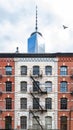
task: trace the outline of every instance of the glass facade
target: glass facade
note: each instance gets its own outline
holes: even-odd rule
[[[34,32],[34,34],[33,32],[28,40],[28,53],[45,53],[45,47],[44,40],[41,33],[37,32]]]

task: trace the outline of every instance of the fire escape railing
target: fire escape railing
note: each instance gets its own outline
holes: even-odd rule
[[[44,130],[43,126],[41,125],[39,121],[36,117],[34,113],[35,112],[40,111],[42,113],[47,111],[47,109],[44,109],[39,103],[34,95],[35,91],[33,90],[34,91],[30,91],[30,93],[35,100],[39,107],[38,109],[34,109],[34,112],[31,108],[30,110],[30,114],[31,112],[32,114],[36,120],[41,129],[42,130]],[[39,95],[39,93],[42,94],[47,94],[47,91],[44,90],[43,92],[39,86],[39,84],[35,81],[34,77],[36,76],[31,76],[29,77],[33,80],[33,84],[36,86],[36,90]],[[37,78],[39,78],[40,76],[38,74]],[[42,78],[42,75],[41,77]]]
[[[38,93],[45,94],[47,94],[47,91],[42,91],[38,84],[37,83],[34,79],[33,76],[30,76],[30,77],[36,85]]]
[[[36,117],[32,110],[30,110],[30,114],[31,112],[33,116],[37,122],[41,129],[42,130],[44,130],[38,119]]]

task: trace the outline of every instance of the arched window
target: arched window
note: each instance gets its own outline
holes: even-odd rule
[[[23,92],[27,92],[27,82],[23,81],[21,83],[21,91]]]
[[[27,66],[21,66],[21,75],[27,75]]]
[[[48,130],[52,129],[52,117],[48,116],[46,116],[45,119],[45,129]]]
[[[67,92],[68,88],[67,83],[66,81],[62,81],[60,84],[60,92]]]
[[[52,66],[45,66],[45,74],[48,75],[52,75]]]
[[[6,116],[5,119],[5,129],[10,130],[12,129],[12,117],[10,116]]]
[[[12,66],[6,66],[5,69],[6,75],[12,75]]]
[[[39,75],[39,66],[33,66],[33,75]]]
[[[60,103],[61,109],[67,109],[67,98],[61,98],[61,102]]]
[[[20,101],[21,109],[27,109],[27,98],[21,98]]]
[[[20,119],[20,123],[21,129],[27,129],[27,117],[25,116],[21,116]]]
[[[45,83],[45,87],[47,91],[48,92],[52,92],[52,82],[50,81],[46,81]]]
[[[10,81],[6,81],[6,91],[12,91],[12,82]]]
[[[61,116],[60,121],[60,126],[61,130],[67,130],[67,117],[65,116]]]
[[[48,109],[52,109],[52,98],[46,98],[45,101],[45,108]]]
[[[67,75],[67,66],[61,66],[60,69],[60,75],[63,75],[61,76],[66,75]]]

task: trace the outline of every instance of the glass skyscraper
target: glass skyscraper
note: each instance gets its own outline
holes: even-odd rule
[[[36,31],[37,32],[32,33],[28,40],[28,53],[45,53],[45,46],[43,37],[41,33]]]

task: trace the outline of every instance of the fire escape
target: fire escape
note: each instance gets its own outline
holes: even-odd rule
[[[73,105],[71,106],[70,106],[69,119],[69,129],[71,129],[71,118],[73,111]],[[72,86],[70,88],[70,94],[73,98],[73,83]],[[70,77],[73,82],[73,68],[70,73]]]
[[[43,130],[44,130],[43,126],[36,117],[35,114],[35,113],[39,112],[43,114],[45,112],[47,112],[47,109],[44,109],[46,108],[41,105],[40,104],[36,97],[36,95],[42,96],[43,95],[47,94],[47,92],[45,88],[45,86],[43,90],[42,87],[40,87],[38,83],[37,84],[36,79],[40,80],[38,79],[42,78],[43,75],[38,73],[36,76],[36,74],[34,75],[30,75],[30,77],[33,83],[33,87],[32,88],[35,87],[33,90],[31,89],[30,92],[31,95],[35,101],[38,106],[38,109],[36,109],[34,108],[29,110],[29,111],[33,116],[37,122],[40,128],[38,129]],[[32,129],[34,129],[33,127]]]

